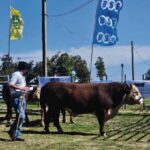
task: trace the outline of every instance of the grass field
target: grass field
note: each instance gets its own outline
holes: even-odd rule
[[[29,127],[24,127],[23,130],[22,137],[26,140],[23,142],[14,142],[10,141],[9,136],[6,134],[9,128],[6,124],[6,121],[0,122],[0,149],[7,150],[38,150],[40,149],[55,150],[59,149],[70,150],[76,149],[81,150],[149,150],[150,148],[150,99],[146,99],[146,109],[143,111],[143,107],[138,105],[130,106],[125,110],[121,109],[116,117],[106,123],[105,128],[106,134],[107,132],[107,137],[102,137],[98,136],[99,129],[97,120],[96,120],[95,116],[91,115],[80,115],[75,118],[75,123],[70,125],[69,120],[69,116],[67,116],[67,123],[60,123],[65,133],[63,134],[57,134],[56,129],[52,123],[50,126],[51,134],[43,134],[43,127],[40,127],[39,123],[40,115],[40,111],[37,104],[29,104],[28,107],[29,117],[31,122]],[[4,103],[0,102],[0,118],[5,117],[6,109]]]

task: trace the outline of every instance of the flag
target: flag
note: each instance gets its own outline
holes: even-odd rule
[[[24,23],[23,25],[23,20],[21,16],[20,12],[12,7],[10,9],[10,40],[17,40],[22,38],[23,36],[23,27]]]
[[[98,44],[102,46],[110,46],[116,44],[117,40],[118,42],[117,30],[117,26],[119,19],[119,15],[121,8],[122,10],[123,4],[123,0],[99,0],[96,13],[95,20],[95,26],[93,36],[93,44]]]

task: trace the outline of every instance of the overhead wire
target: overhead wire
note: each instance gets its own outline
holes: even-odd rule
[[[146,66],[150,67],[150,65],[146,63],[144,59],[143,58],[135,48],[135,51],[137,55],[142,61],[142,63]]]
[[[92,2],[96,0],[87,0],[87,1],[81,4],[75,8],[72,9],[62,13],[58,14],[49,14],[48,17],[59,17],[67,15],[77,11],[91,3]]]
[[[59,27],[61,27],[64,31],[68,31],[67,32],[75,37],[79,38],[80,39],[88,44],[89,44],[89,42],[86,38],[81,35],[80,35],[73,31],[68,28],[55,20],[53,20],[51,21]]]
[[[51,17],[59,17],[64,16],[77,11],[86,6],[92,2],[96,0],[87,0],[87,1],[81,4],[75,8],[71,10],[67,11],[63,13],[57,14],[52,15],[52,14],[46,16]],[[81,39],[87,43],[89,43],[89,41],[82,36],[69,29],[55,20],[56,21],[52,20],[52,22],[56,24],[56,25],[60,27],[65,31],[67,31],[67,32],[75,37],[77,37]]]

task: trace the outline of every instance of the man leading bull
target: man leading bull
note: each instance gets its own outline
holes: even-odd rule
[[[22,61],[18,63],[17,71],[11,74],[11,77],[9,83],[11,98],[11,102],[12,106],[14,109],[16,114],[16,118],[12,125],[11,126],[9,132],[8,130],[9,137],[10,135],[11,140],[16,141],[24,141],[24,139],[22,139],[21,140],[20,135],[22,128],[23,123],[25,119],[25,112],[26,106],[25,93],[30,90],[30,89],[31,88],[26,86],[26,81],[25,77],[27,74],[30,68],[28,63]]]

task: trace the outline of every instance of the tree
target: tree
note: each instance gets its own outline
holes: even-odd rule
[[[56,73],[58,69],[57,68],[57,61],[59,57],[59,53],[56,54],[49,59],[48,60],[48,75],[50,76],[54,76]]]
[[[145,80],[150,80],[150,70],[149,68],[145,75]]]
[[[89,75],[90,75],[87,65],[86,61],[81,59],[81,56],[77,55],[78,56],[72,56],[72,57],[74,61],[74,70],[79,81],[81,83],[89,82]]]
[[[11,57],[7,54],[3,56],[2,57],[1,59],[2,63],[0,67],[0,74],[3,75],[8,75],[15,71],[17,67],[17,63],[13,63],[13,58]]]
[[[34,65],[33,61],[31,61],[29,62],[30,66],[30,70],[26,78],[27,83],[33,79],[35,80],[33,81],[34,83],[38,83],[38,78],[36,77],[41,76],[42,76],[43,72],[42,66],[43,66],[42,62],[36,62]]]
[[[103,61],[103,58],[102,57],[98,57],[96,63],[95,64],[97,71],[97,78],[98,76],[100,80],[103,80],[103,78],[106,74],[105,69],[105,65]]]
[[[56,74],[60,76],[68,76],[72,74],[73,68],[73,61],[71,57],[66,53],[64,53],[60,55],[58,54],[54,55],[49,61],[48,59],[48,71],[49,69],[48,74],[50,75],[54,75]]]
[[[61,54],[59,58],[57,60],[57,71],[60,76],[67,75],[72,75],[73,67],[73,61],[71,57],[66,53],[62,53],[64,54]]]

